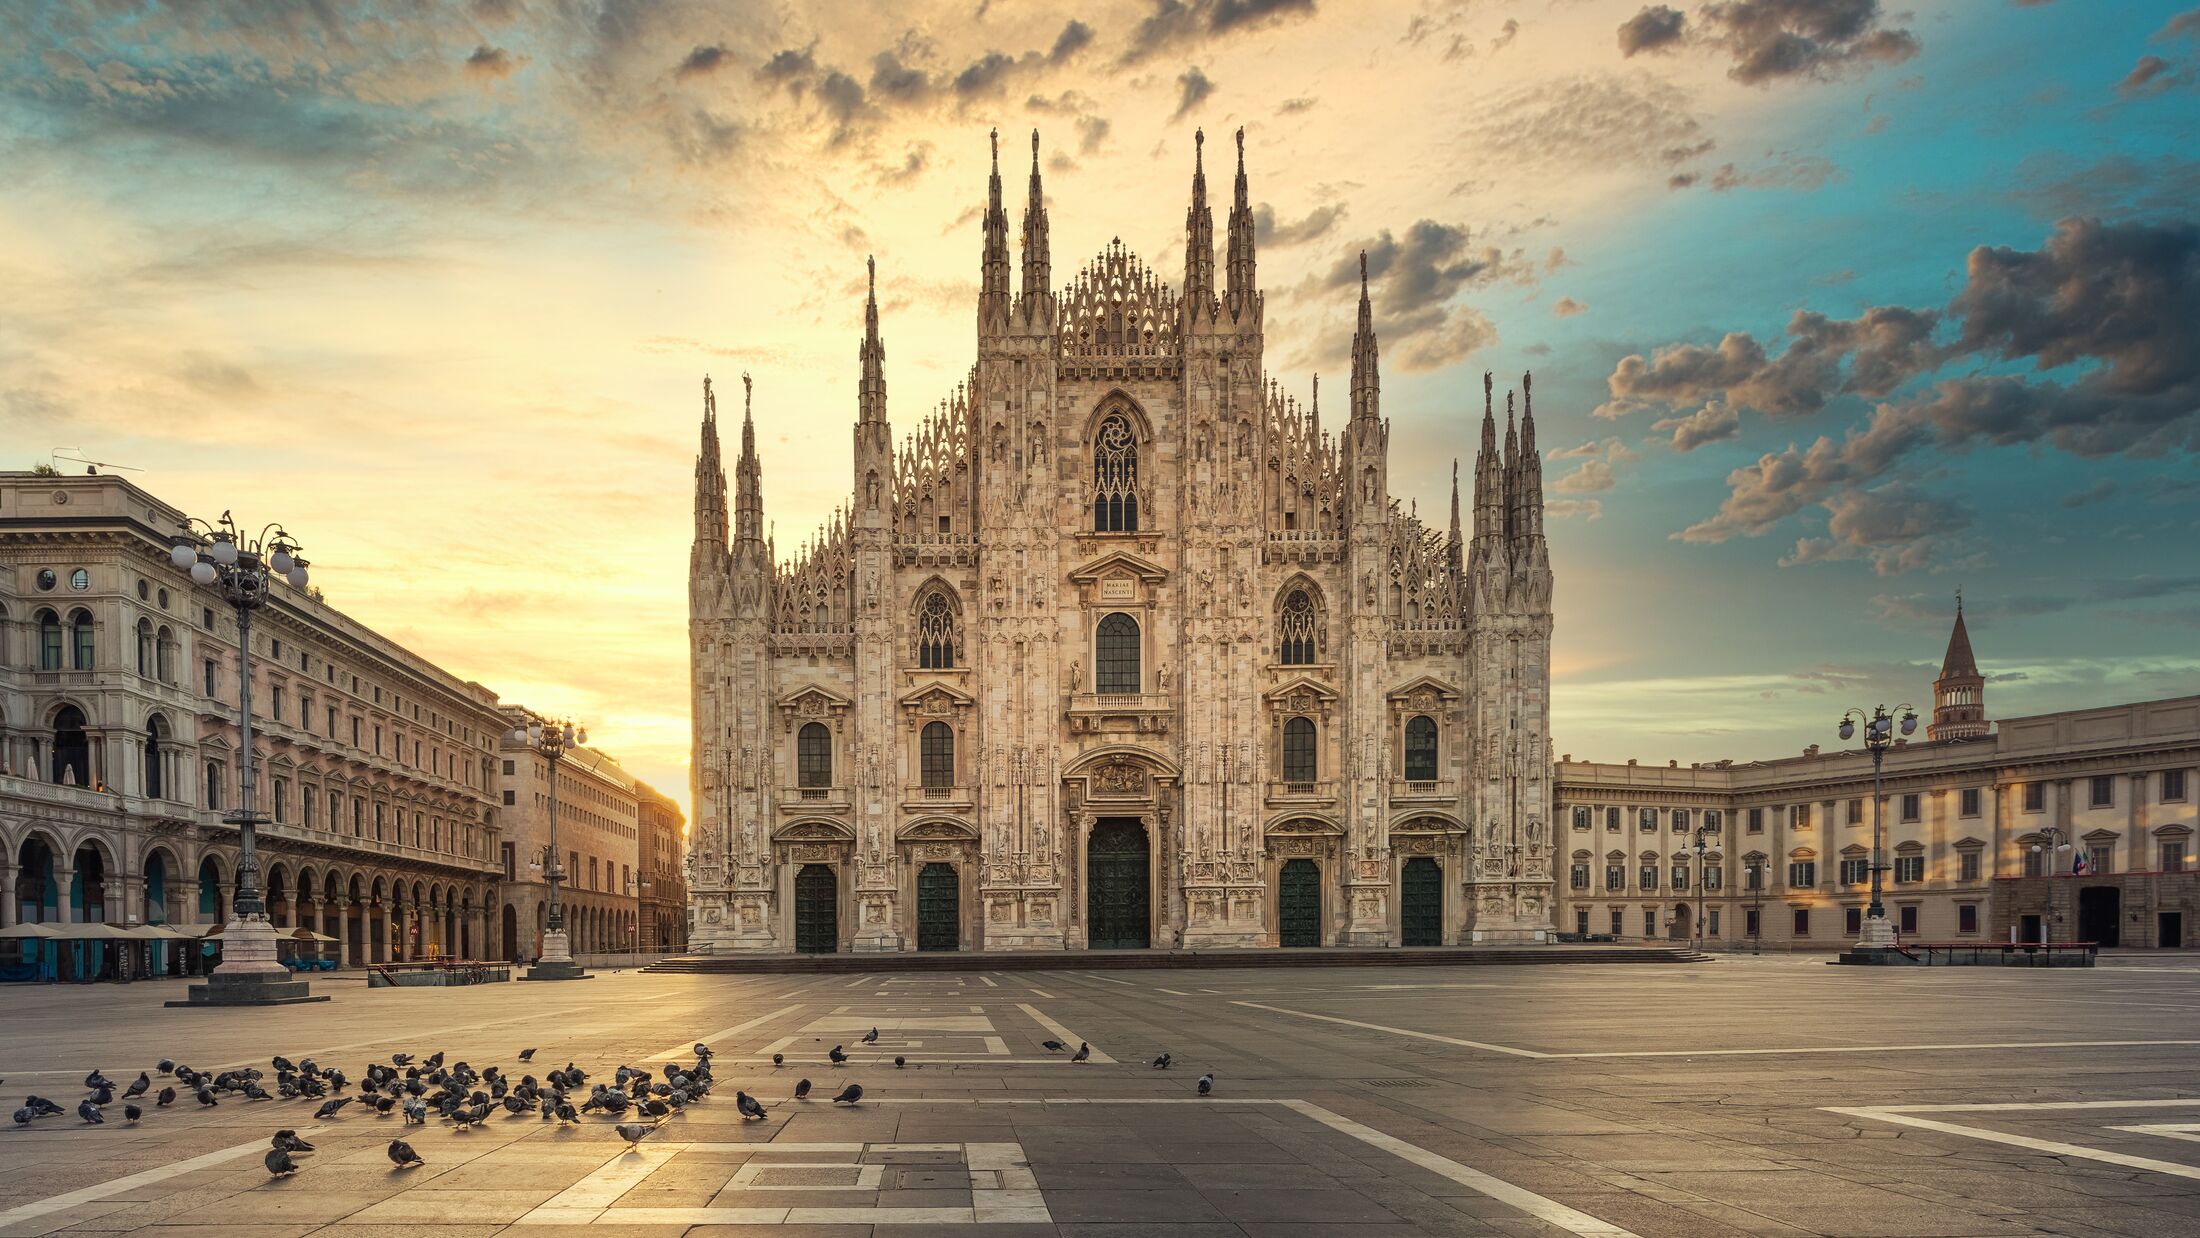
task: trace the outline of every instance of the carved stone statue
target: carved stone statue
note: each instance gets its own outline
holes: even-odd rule
[[[1077,659],[1072,659],[1069,670],[1069,685],[1072,692],[1082,691],[1082,678],[1081,661]]]

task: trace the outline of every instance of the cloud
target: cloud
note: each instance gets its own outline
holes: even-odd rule
[[[1702,5],[1692,28],[1682,12],[1668,5],[1646,6],[1618,28],[1617,39],[1623,57],[1692,44],[1723,53],[1730,61],[1728,76],[1746,84],[1763,84],[1785,79],[1833,80],[1853,68],[1904,62],[1919,53],[1918,40],[1906,30],[1883,27],[1877,0],[1722,0]]]
[[[1176,79],[1179,90],[1178,103],[1171,117],[1172,122],[1180,120],[1212,94],[1214,86],[1201,69],[1195,66],[1188,69]]]
[[[2189,86],[2200,80],[2200,66],[2190,60],[2180,63],[2155,54],[2148,54],[2141,57],[2116,87],[2117,93],[2127,98],[2157,95]],[[2200,7],[2174,16],[2149,40],[2160,45],[2186,39],[2200,42]]]
[[[1263,247],[1287,247],[1311,241],[1328,233],[1345,216],[1346,208],[1341,204],[1330,204],[1318,207],[1299,220],[1278,222],[1272,204],[1262,203],[1253,207],[1257,243]]]
[[[1073,19],[1066,23],[1046,57],[1049,64],[1062,64],[1089,45],[1093,41],[1094,33],[1090,27],[1081,21]]]
[[[498,79],[508,76],[516,70],[518,61],[505,49],[483,43],[477,46],[464,62],[466,74],[477,78]]]
[[[1715,400],[1775,416],[1800,416],[1817,412],[1834,395],[1846,392],[1880,397],[1941,360],[1930,339],[1939,319],[1937,313],[1889,306],[1870,308],[1854,320],[1833,320],[1812,311],[1797,311],[1786,328],[1790,343],[1774,358],[1750,333],[1730,332],[1713,348],[1683,344],[1622,358],[1606,382],[1613,399],[1594,413],[1609,418],[1661,404],[1676,409]]]
[[[1545,505],[1546,518],[1566,519],[1576,516],[1582,517],[1585,523],[1599,519],[1603,511],[1602,501],[1593,499],[1564,499],[1547,501]]]
[[[1733,408],[1722,401],[1714,400],[1687,416],[1660,420],[1653,423],[1653,430],[1672,430],[1670,444],[1675,451],[1684,454],[1704,445],[1737,437],[1739,433],[1739,415]]]
[[[1799,538],[1793,553],[1779,561],[1782,567],[1859,558],[1869,559],[1876,575],[1891,576],[1931,565],[1943,552],[1956,548],[1950,537],[1970,525],[1971,517],[1959,502],[1903,482],[1894,482],[1877,488],[1852,490],[1837,494],[1827,501],[1829,538]]]
[[[2104,478],[2082,491],[2065,496],[2061,501],[2061,506],[2066,509],[2077,509],[2099,503],[2119,493],[2119,487],[2111,480]]]
[[[1586,312],[1589,307],[1585,304],[1569,296],[1560,298],[1553,306],[1553,313],[1555,317],[1564,318],[1574,316]]]
[[[696,45],[675,69],[675,79],[683,79],[711,74],[724,65],[730,56],[724,45]]]
[[[1377,329],[1388,355],[1407,371],[1433,369],[1455,362],[1496,341],[1496,328],[1478,310],[1451,303],[1457,295],[1472,288],[1501,283],[1530,284],[1537,278],[1537,263],[1520,250],[1475,244],[1467,228],[1422,218],[1399,235],[1387,229],[1352,246],[1327,272],[1309,281],[1306,292],[1357,290],[1360,277],[1359,254],[1364,253]]]
[[[1610,490],[1617,483],[1617,476],[1611,465],[1602,460],[1593,459],[1585,461],[1572,472],[1561,476],[1552,485],[1553,492],[1565,494],[1589,494]]]
[[[1310,110],[1317,105],[1318,99],[1308,96],[1292,97],[1286,100],[1278,106],[1278,115],[1292,115],[1302,113]]]
[[[1684,33],[1685,17],[1681,11],[1666,5],[1646,6],[1618,28],[1617,39],[1623,57],[1631,57],[1642,52],[1667,50],[1680,43]]]
[[[1133,66],[1164,52],[1190,48],[1237,33],[1311,16],[1316,8],[1315,0],[1153,0],[1153,10],[1135,27],[1120,63]]]
[[[2189,217],[2194,201],[2200,201],[2200,161],[2167,154],[2145,161],[2120,153],[2084,162],[2059,153],[2043,153],[2028,157],[2019,164],[2008,197],[2045,219],[2055,220],[2074,215],[2112,216],[2124,220],[2139,218],[2181,219]]]
[[[1518,167],[1546,167],[1602,172],[1616,168],[1673,167],[1714,148],[1691,109],[1688,94],[1649,75],[1603,73],[1535,80],[1503,93],[1475,111],[1464,136],[1493,163]]]

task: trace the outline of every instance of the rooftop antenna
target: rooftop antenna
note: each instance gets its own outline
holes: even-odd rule
[[[94,471],[100,468],[123,471],[146,471],[141,467],[120,465],[116,463],[92,460],[82,454],[82,449],[78,447],[54,447],[48,461],[58,470],[58,463],[65,461],[84,464]]]

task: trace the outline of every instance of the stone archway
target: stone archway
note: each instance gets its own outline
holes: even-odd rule
[[[1068,818],[1061,850],[1069,870],[1061,875],[1069,903],[1061,922],[1068,948],[1140,949],[1181,943],[1186,922],[1180,897],[1192,875],[1180,867],[1182,845],[1173,826],[1181,770],[1160,754],[1134,745],[1114,744],[1085,753],[1064,772],[1063,802]],[[1054,911],[1050,899],[1044,908],[1026,908],[1034,925]],[[1003,906],[988,906],[988,921],[1002,919]]]

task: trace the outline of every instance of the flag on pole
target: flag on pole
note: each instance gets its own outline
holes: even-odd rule
[[[2072,870],[2073,876],[2081,876],[2086,874],[2088,870],[2088,863],[2087,858],[2083,851],[2074,850],[2074,856]]]

